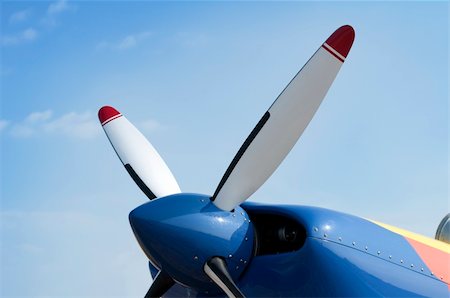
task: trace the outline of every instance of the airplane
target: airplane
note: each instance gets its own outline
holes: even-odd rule
[[[353,27],[346,25],[337,29],[319,48],[289,83],[265,113],[242,145],[226,170],[213,195],[182,193],[170,169],[155,149],[139,131],[115,108],[106,105],[99,110],[99,120],[109,140],[128,173],[150,201],[132,210],[129,215],[129,221],[137,241],[148,259],[153,282],[144,297],[288,297],[391,297],[450,297],[450,227],[449,214],[440,224],[435,240],[379,222],[319,207],[288,205],[273,205],[245,202],[271,175],[293,147],[315,114],[351,49],[355,35]]]

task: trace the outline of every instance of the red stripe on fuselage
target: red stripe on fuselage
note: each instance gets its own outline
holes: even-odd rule
[[[405,238],[414,249],[419,256],[432,272],[435,277],[445,282],[450,290],[450,286],[449,282],[450,278],[450,255],[443,251],[429,246],[425,244],[409,238],[405,236]]]

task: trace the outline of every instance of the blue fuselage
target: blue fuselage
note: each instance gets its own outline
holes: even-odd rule
[[[161,268],[171,274],[177,282],[166,295],[199,296],[223,296],[222,292],[211,283],[201,270],[205,259],[214,256],[221,256],[227,259],[229,270],[240,289],[247,297],[283,297],[287,296],[304,297],[344,297],[354,296],[377,297],[411,297],[415,296],[438,297],[449,297],[448,284],[431,274],[427,266],[405,238],[365,219],[321,208],[298,206],[272,206],[246,203],[232,212],[224,212],[214,207],[205,196],[182,194],[169,199],[152,201],[137,208],[130,214],[130,221],[140,244],[151,261],[151,267],[153,275]],[[160,210],[176,210],[167,213]],[[174,208],[179,203],[181,208]],[[172,206],[166,209],[167,204]]]

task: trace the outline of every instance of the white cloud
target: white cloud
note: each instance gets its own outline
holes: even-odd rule
[[[17,124],[13,126],[12,125],[10,132],[11,135],[15,137],[22,138],[30,137],[31,136],[35,133],[35,129],[31,126],[24,124]]]
[[[30,17],[31,13],[31,9],[27,9],[19,11],[18,11],[12,14],[11,15],[9,19],[9,23],[13,24],[23,22],[27,20]]]
[[[44,132],[50,134],[59,134],[79,138],[92,138],[98,135],[101,131],[100,125],[93,115],[89,112],[81,113],[71,112],[66,114],[65,114],[58,118],[53,120],[46,123],[42,126]]]
[[[34,28],[28,28],[22,32],[22,36],[25,41],[30,41],[34,40],[37,36],[38,33],[37,32]]]
[[[0,131],[8,129],[9,135],[18,138],[25,138],[43,136],[61,136],[79,139],[91,139],[100,135],[102,131],[101,126],[95,114],[88,111],[82,113],[74,112],[65,113],[59,116],[55,116],[52,110],[32,112],[21,121],[14,123],[4,120],[0,120]],[[137,123],[137,127],[144,132],[153,132],[165,128],[157,121],[152,119],[148,119]]]
[[[67,11],[74,11],[76,10],[76,6],[69,4],[67,0],[60,0],[53,2],[48,6],[47,11],[45,15],[41,20],[41,25],[50,28],[54,27],[59,24],[58,23],[58,16]]]
[[[33,41],[38,37],[38,32],[35,28],[30,27],[16,34],[10,35],[6,35],[1,37],[1,45],[4,46],[9,46],[16,45]]]
[[[146,31],[135,34],[131,34],[116,42],[109,42],[103,41],[97,44],[96,49],[98,50],[107,49],[124,50],[134,48],[147,39],[151,36],[151,32],[147,31]]]
[[[148,132],[152,132],[160,129],[164,127],[157,121],[152,119],[146,119],[148,120],[141,121],[138,126],[142,131]]]
[[[60,0],[50,4],[47,10],[47,12],[49,15],[53,15],[61,13],[69,9],[70,9],[70,7],[67,2],[66,0]]]
[[[39,112],[32,112],[21,122],[12,125],[10,132],[11,137],[24,138],[41,135],[59,135],[76,138],[87,139],[94,138],[101,132],[101,128],[98,122],[92,113],[88,112],[81,113],[71,112],[64,114],[56,118],[53,117],[53,112],[50,110]]]
[[[15,137],[21,138],[25,138],[30,137],[36,133],[39,129],[39,125],[40,125],[50,119],[52,115],[52,110],[48,110],[43,112],[34,112],[30,114],[25,118],[23,122],[13,125],[10,131],[10,134]]]
[[[203,47],[207,44],[208,40],[208,38],[205,34],[199,33],[183,32],[179,32],[175,37],[178,42],[183,46],[188,48],[192,48]]]
[[[130,35],[126,37],[118,44],[118,49],[124,49],[131,48],[137,45],[137,40],[135,36],[131,35]]]
[[[51,118],[52,114],[52,111],[50,110],[46,110],[48,111],[40,112],[34,112],[30,114],[26,117],[25,121],[29,123],[37,123],[35,122],[45,121]]]
[[[141,32],[141,33],[133,35],[129,35],[124,38],[118,45],[118,49],[126,49],[134,47],[138,45],[138,43],[139,43],[146,39],[151,35],[150,32]]]
[[[0,133],[9,125],[9,121],[5,120],[1,120],[0,118]]]
[[[76,6],[69,4],[67,0],[59,0],[49,4],[47,11],[42,13],[38,23],[35,23],[33,26],[19,32],[4,34],[0,35],[0,46],[11,46],[29,43],[37,39],[40,32],[45,32],[51,28],[55,27],[58,23],[58,16],[66,11],[72,11],[76,10]],[[15,24],[22,23],[28,20],[32,14],[32,10],[30,8],[18,11],[11,14],[9,18],[9,24]],[[40,30],[36,29],[37,26]]]

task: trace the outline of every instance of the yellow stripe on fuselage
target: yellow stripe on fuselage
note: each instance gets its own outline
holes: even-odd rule
[[[386,224],[378,222],[373,220],[368,220],[384,228],[400,235],[416,241],[442,251],[448,254],[450,254],[450,245],[444,242],[433,239],[425,236],[408,231],[403,229]]]

